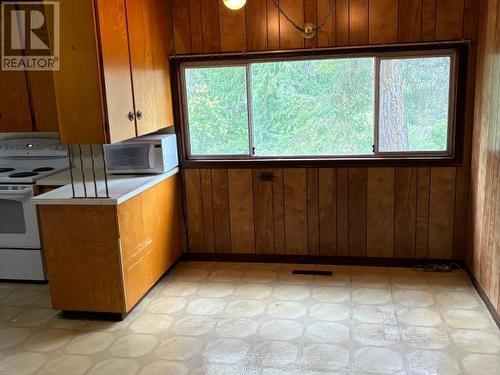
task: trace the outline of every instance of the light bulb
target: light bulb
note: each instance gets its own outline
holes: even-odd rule
[[[236,10],[240,9],[246,4],[246,0],[223,0],[225,6],[230,9],[232,10]]]

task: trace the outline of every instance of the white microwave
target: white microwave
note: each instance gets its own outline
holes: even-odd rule
[[[178,166],[178,160],[176,136],[173,134],[161,134],[159,135],[149,135],[118,143],[104,146],[104,150],[107,172],[111,174],[161,174],[169,171]]]

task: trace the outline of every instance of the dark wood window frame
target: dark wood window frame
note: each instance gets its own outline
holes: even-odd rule
[[[467,72],[467,64],[470,42],[466,40],[447,42],[399,44],[328,48],[238,53],[227,53],[203,55],[178,55],[170,57],[172,77],[175,122],[181,159],[181,166],[185,168],[223,168],[228,167],[243,168],[276,167],[332,167],[385,166],[389,167],[402,166],[462,166],[463,160],[465,116]],[[297,60],[317,57],[358,56],[377,56],[386,55],[390,56],[433,55],[445,51],[452,51],[454,56],[454,69],[452,73],[455,79],[452,83],[454,93],[450,96],[452,110],[450,114],[450,136],[449,155],[434,155],[430,153],[411,153],[411,155],[386,155],[376,154],[368,156],[322,157],[223,157],[190,158],[189,153],[187,115],[184,107],[183,66],[187,64],[200,64],[215,65],[223,63],[229,64],[236,62],[260,62],[278,60]]]

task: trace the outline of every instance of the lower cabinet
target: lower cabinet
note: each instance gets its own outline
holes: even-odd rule
[[[65,311],[88,312],[128,313],[161,277],[182,255],[184,242],[179,175],[175,175],[117,206],[95,205],[47,205],[39,206],[39,211],[44,250],[53,307]]]

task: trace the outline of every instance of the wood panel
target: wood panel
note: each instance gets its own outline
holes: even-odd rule
[[[220,25],[219,10],[218,4],[219,0],[202,0],[201,3],[202,34],[203,46],[203,53],[220,52]]]
[[[246,28],[246,42],[247,50],[252,51],[265,50],[267,47],[267,0],[252,0],[254,1],[247,1],[245,13],[246,18],[245,22]]]
[[[470,253],[466,258],[470,268],[481,287],[498,314],[500,314],[500,190],[500,49],[500,0],[486,0],[481,2],[480,12],[478,54],[478,67],[476,85],[472,165],[471,170],[471,207],[469,221],[469,229],[468,246]]]
[[[215,252],[215,240],[214,221],[213,186],[212,181],[211,170],[207,169],[202,169],[204,170],[200,170],[200,181],[202,201],[202,216],[204,231],[203,230],[204,238],[204,244],[205,252]]]
[[[175,175],[121,204],[117,208],[117,217],[121,248],[121,258],[125,291],[126,311],[132,309],[138,302],[172,265],[179,259],[183,252],[183,222],[181,204],[181,190],[179,176]]]
[[[369,0],[349,0],[349,45],[364,45],[368,44],[369,40]]]
[[[317,24],[319,25],[324,22],[326,16],[327,17],[326,22],[322,28],[318,31],[317,36],[317,43],[316,43],[318,47],[330,47],[336,45],[336,3],[328,0],[317,0]]]
[[[27,73],[28,84],[31,98],[32,109],[34,120],[33,127],[35,131],[46,132],[55,132],[59,131],[57,109],[54,84],[52,72],[31,71]]]
[[[229,253],[231,249],[230,216],[229,209],[228,170],[215,169],[211,170],[212,180],[212,195],[213,205],[214,227],[215,251],[219,253]]]
[[[228,184],[231,234],[231,251],[234,253],[255,253],[254,223],[254,217],[252,184],[252,170],[232,169],[228,171]]]
[[[398,41],[398,0],[369,0],[369,43],[373,44],[392,43]]]
[[[273,224],[274,220],[273,203],[273,181],[265,181],[260,178],[262,173],[270,173],[270,170],[256,169],[253,172],[253,197],[255,217],[255,248],[257,253],[270,254],[274,253],[274,233]]]
[[[253,235],[256,251],[271,251],[276,254],[288,253],[368,256],[374,254],[406,258],[422,258],[462,256],[466,247],[459,247],[463,241],[467,212],[468,170],[453,167],[444,173],[445,185],[434,177],[431,191],[431,176],[440,175],[441,169],[424,167],[418,168],[396,168],[393,173],[391,189],[390,177],[379,177],[376,170],[360,168],[318,169],[316,186],[316,168],[291,170],[273,169],[274,179],[270,187],[257,182],[254,170],[252,178]],[[279,14],[272,0],[258,0],[246,3],[244,22],[234,28],[236,34],[244,33],[244,38],[233,36],[225,25],[227,21],[226,9],[213,4],[215,0],[198,0],[201,8],[201,36],[195,33],[197,18],[191,21],[191,39],[198,37],[203,39],[203,52],[220,52],[226,49],[220,42],[236,40],[235,45],[243,45],[246,50],[270,50],[292,48],[356,45],[375,43],[410,42],[457,39],[465,35],[475,46],[473,0],[335,0],[333,15],[314,40],[307,41]],[[216,183],[212,169],[215,252],[231,252],[230,243],[234,241],[227,229],[232,222],[233,212],[228,203],[227,170],[217,172],[224,184]],[[300,26],[304,21],[320,23],[331,2],[324,0],[281,0],[281,6]],[[473,88],[474,59],[470,58],[468,90]],[[452,189],[454,198],[447,196],[443,204],[438,197],[446,195],[442,190],[444,185]],[[466,140],[464,166],[470,156],[470,144]],[[467,102],[470,113],[472,97],[469,92]],[[221,231],[220,240],[217,233],[218,219]],[[440,233],[436,226],[447,227]]]
[[[320,242],[319,251],[321,255],[336,255],[337,251],[337,175],[336,170],[329,168],[321,168],[319,171],[319,235]]]
[[[307,184],[306,169],[284,169],[284,201],[285,223],[285,238],[286,254],[307,254],[308,245],[307,230],[307,207],[306,209],[307,199],[306,194]]]
[[[416,238],[416,224],[417,202],[417,179],[418,175],[417,169],[413,168],[396,168],[395,173],[395,195],[394,232],[394,255],[398,258],[411,258],[415,257]]]
[[[392,257],[394,252],[394,187],[395,181],[394,172],[394,168],[370,168],[367,173],[367,255],[374,257]]]
[[[27,82],[24,71],[0,71],[0,132],[4,132],[23,131],[27,132],[32,131],[32,121]]]
[[[280,49],[285,49],[304,48],[304,39],[300,32],[286,20],[284,16],[280,13],[279,18]],[[282,1],[279,3],[284,12],[299,25],[303,25],[304,21],[304,13],[303,0],[295,0],[293,1]]]
[[[306,194],[307,224],[308,250],[308,254],[319,254],[320,250],[320,240],[319,219],[320,221],[319,212],[319,177],[317,168],[310,168],[306,170],[307,178]]]
[[[246,50],[245,10],[246,8],[244,7],[238,10],[231,10],[224,5],[223,0],[219,0],[220,37],[221,42],[220,49],[223,52],[227,52],[242,51]]]
[[[48,275],[51,285],[50,289],[53,308],[61,310],[105,312],[125,312],[124,287],[122,281],[122,273],[121,262],[118,244],[118,235],[116,207],[110,206],[39,206],[41,232],[44,240],[44,252]]]
[[[399,13],[398,38],[399,42],[417,42],[421,40],[422,36],[422,22],[423,0],[399,0]]]
[[[202,195],[200,175],[200,170],[188,170],[190,169],[184,171],[184,183],[187,217],[188,231],[187,229],[188,237],[188,249],[192,251],[201,252],[205,252],[204,237],[203,212],[202,203]]]
[[[145,135],[174,124],[170,78],[170,73],[168,57],[173,52],[173,45],[171,45],[171,31],[169,27],[171,13],[167,7],[168,3],[163,0],[135,0],[127,3],[127,20],[130,50],[130,59],[133,83],[133,95],[136,112],[143,115],[137,117],[137,136]]]
[[[189,0],[173,0],[171,1],[174,38],[175,54],[186,54],[191,53],[191,36],[192,34],[195,38],[197,35],[201,36],[201,31],[198,35],[196,28],[190,27],[190,13]]]
[[[349,255],[354,256],[366,256],[366,246],[367,224],[366,220],[367,200],[367,172],[366,168],[349,168],[349,182],[348,205],[349,239]]]
[[[109,134],[109,144],[133,138],[136,136],[136,125],[134,121],[130,121],[128,117],[129,112],[135,112],[131,74],[131,63],[129,51],[129,41],[127,29],[127,11],[123,0],[97,0],[97,9],[99,30],[100,52],[102,63],[101,67],[104,74],[104,93],[106,108],[107,125]],[[95,143],[77,138],[74,143]],[[61,103],[58,108],[67,110],[66,103]],[[99,85],[100,77],[95,76],[95,83]],[[104,132],[104,121],[98,127]],[[87,27],[92,24],[92,19],[88,19]],[[79,116],[79,122],[77,126],[81,128],[81,116]],[[95,94],[100,96],[101,87]],[[74,83],[74,79],[70,82]]]
[[[455,168],[431,168],[429,214],[429,236],[428,249],[430,257],[437,258],[448,259],[452,257],[453,235],[454,206],[455,198]]]
[[[191,38],[191,53],[200,53],[203,51],[202,26],[201,3],[201,0],[189,0],[189,15]]]

